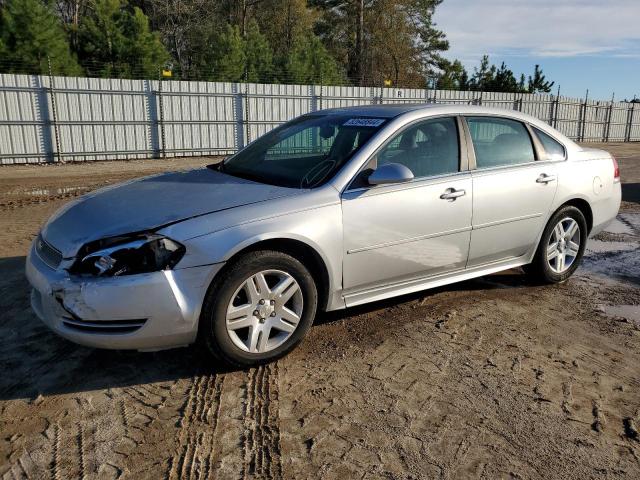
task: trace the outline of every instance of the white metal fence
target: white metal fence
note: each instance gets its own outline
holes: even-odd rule
[[[410,102],[447,103],[469,103],[523,111],[547,122],[571,138],[582,141],[640,141],[640,107],[634,103],[606,102],[542,94],[522,94],[336,86],[260,84],[83,78],[0,74],[0,163],[7,164],[224,154],[232,153],[279,124],[301,114],[327,108],[353,105]]]

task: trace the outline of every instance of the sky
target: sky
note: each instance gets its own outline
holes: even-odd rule
[[[520,73],[531,74],[535,64],[539,64],[547,78],[556,82],[553,88],[554,95],[559,84],[561,95],[584,98],[587,88],[591,99],[610,100],[614,92],[616,100],[631,99],[635,95],[640,98],[640,0],[445,0],[436,8],[435,21],[439,29],[444,31],[451,47],[444,57],[461,60],[471,75],[483,54],[489,54],[491,63],[499,65],[503,60],[519,79]]]

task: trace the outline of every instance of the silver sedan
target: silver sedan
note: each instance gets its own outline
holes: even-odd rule
[[[572,275],[580,263],[588,236],[598,232],[617,215],[622,196],[617,161],[606,151],[582,148],[541,121],[516,112],[467,106],[387,105],[332,109],[301,116],[271,131],[222,163],[191,171],[162,174],[95,191],[64,206],[48,221],[32,245],[26,268],[32,291],[32,307],[40,318],[57,333],[77,343],[104,348],[155,350],[202,342],[217,358],[240,367],[276,359],[296,347],[309,329],[318,311],[336,310],[522,266],[531,275],[544,282],[562,282]]]

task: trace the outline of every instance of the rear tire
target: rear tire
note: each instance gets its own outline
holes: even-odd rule
[[[576,207],[568,205],[561,208],[551,217],[544,230],[532,263],[525,267],[525,271],[533,278],[544,283],[558,283],[566,281],[577,269],[582,259],[587,239],[587,222],[582,212]]]
[[[301,342],[314,320],[318,301],[317,289],[314,280],[306,267],[297,259],[282,252],[265,250],[247,253],[231,264],[210,286],[205,299],[199,325],[199,339],[211,354],[228,364],[242,368],[269,362],[286,355]]]

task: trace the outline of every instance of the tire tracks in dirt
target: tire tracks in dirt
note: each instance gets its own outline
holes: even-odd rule
[[[169,464],[168,479],[193,479],[222,477],[230,473],[230,467],[242,479],[259,478],[278,480],[282,477],[278,395],[278,364],[270,364],[236,374],[201,374],[193,377],[181,410],[176,451]],[[229,449],[229,435],[234,435],[237,440],[233,450]],[[237,390],[243,391],[244,395],[238,399]],[[231,391],[225,392],[225,379]],[[233,407],[240,407],[234,415]],[[240,422],[231,424],[234,418]]]
[[[217,440],[217,429],[220,416],[221,398],[225,376],[215,374],[195,376],[190,387],[182,412],[180,423],[179,444],[176,455],[171,459],[169,475],[169,479],[186,479],[209,478],[214,471],[217,460],[217,452],[219,444]]]
[[[276,362],[272,364],[264,365],[247,372],[246,394],[244,404],[244,415],[243,452],[244,458],[242,472],[242,479],[254,478],[275,479],[282,479],[282,466],[281,461],[282,453],[280,441],[279,416],[279,409],[278,366]]]

